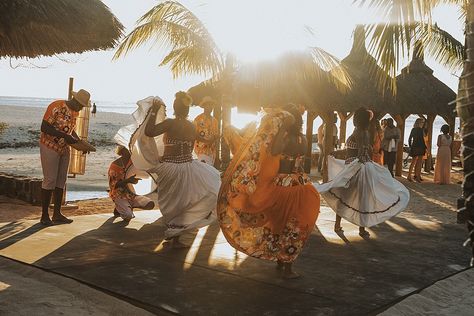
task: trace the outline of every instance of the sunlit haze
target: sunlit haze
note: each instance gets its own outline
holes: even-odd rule
[[[286,51],[302,50],[309,46],[317,46],[325,49],[339,58],[344,58],[350,51],[353,29],[357,23],[368,23],[381,20],[369,11],[353,5],[351,0],[326,0],[282,1],[278,0],[242,1],[225,1],[221,0],[195,1],[180,1],[199,17],[205,24],[223,53],[231,52],[241,61],[251,61],[274,58]],[[188,76],[173,80],[169,69],[158,65],[165,52],[152,47],[143,47],[116,61],[112,61],[113,51],[87,53],[79,55],[63,55],[69,62],[65,62],[55,58],[43,58],[31,60],[32,64],[46,68],[36,68],[24,60],[11,60],[13,66],[24,65],[13,69],[10,65],[10,60],[4,59],[0,62],[0,95],[8,96],[53,97],[65,97],[67,92],[67,82],[69,77],[75,77],[75,87],[88,89],[92,94],[93,100],[122,101],[135,101],[150,95],[160,95],[169,105],[176,90],[185,90],[206,78],[198,76]],[[104,1],[127,28],[127,33],[132,29],[137,19],[158,2],[147,0],[125,1],[109,1]],[[462,24],[458,19],[458,10],[454,7],[443,6],[434,12],[434,20],[458,39],[462,38]],[[457,85],[457,78],[428,57],[427,64],[435,70],[435,75],[455,90]]]

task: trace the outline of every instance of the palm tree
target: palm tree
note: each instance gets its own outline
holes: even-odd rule
[[[142,17],[137,22],[138,26],[125,38],[118,48],[114,58],[118,58],[125,55],[132,50],[149,42],[153,45],[156,45],[167,52],[159,66],[169,66],[174,77],[191,74],[208,75],[212,77],[211,83],[218,81],[220,87],[227,87],[218,101],[229,100],[236,74],[240,73],[240,80],[244,77],[253,78],[252,84],[260,86],[273,86],[290,77],[296,80],[301,79],[312,79],[319,76],[332,81],[338,88],[343,90],[350,85],[350,80],[343,67],[339,67],[339,60],[324,50],[318,47],[309,47],[302,56],[298,54],[287,54],[276,63],[280,67],[268,67],[267,63],[256,65],[243,65],[235,60],[230,54],[224,54],[218,47],[202,21],[184,6],[176,1],[164,1],[152,8]],[[222,119],[230,119],[230,107],[223,104]],[[225,159],[229,156],[224,152]],[[250,68],[252,75],[248,76]]]
[[[474,0],[355,0],[356,3],[374,8],[381,14],[389,19],[386,24],[368,25],[366,30],[369,35],[369,49],[383,68],[394,77],[397,72],[398,63],[403,56],[409,54],[415,40],[421,40],[428,53],[448,68],[453,69],[463,69],[459,82],[457,104],[457,112],[461,120],[463,143],[464,171],[463,194],[464,200],[459,210],[458,218],[466,220],[469,233],[469,237],[465,244],[471,246],[472,250],[471,266],[474,264],[474,111]],[[432,22],[431,15],[434,8],[441,4],[450,4],[459,5],[461,13],[461,18],[465,18],[465,46],[459,42]]]

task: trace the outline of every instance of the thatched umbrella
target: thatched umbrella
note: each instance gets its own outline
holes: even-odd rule
[[[202,81],[202,82],[188,89],[187,93],[192,97],[192,105],[199,105],[205,97],[209,97],[213,99],[217,103],[219,103],[223,93],[219,87],[218,83],[214,80],[209,80]]]
[[[340,62],[349,74],[352,81],[351,89],[341,97],[339,103],[333,108],[338,112],[341,123],[341,139],[345,138],[345,129],[346,123],[354,111],[361,107],[365,107],[375,112],[378,117],[382,116],[388,112],[393,103],[391,91],[387,87],[386,83],[390,82],[390,77],[378,65],[375,59],[368,53],[365,43],[365,32],[363,26],[358,25],[355,30],[354,35],[353,44],[349,55]]]
[[[40,56],[50,56],[61,53],[81,53],[86,51],[113,48],[117,43],[123,32],[123,26],[107,7],[100,0],[51,0],[43,1],[9,0],[0,2],[0,57],[26,58],[34,58]]]
[[[428,131],[428,139],[430,145],[432,143],[433,127],[433,123],[437,115],[441,115],[450,126],[452,135],[454,135],[454,104],[449,105],[456,99],[456,93],[433,75],[433,70],[425,64],[424,57],[423,48],[420,43],[416,43],[412,61],[406,67],[402,69],[401,74],[396,78],[397,88],[397,93],[395,99],[395,105],[390,112],[403,118],[407,117],[411,114],[426,115]],[[426,168],[427,171],[431,170],[431,150],[429,150]]]

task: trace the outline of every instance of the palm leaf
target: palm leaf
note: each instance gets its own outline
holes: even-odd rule
[[[449,33],[432,24],[432,10],[439,4],[460,4],[465,0],[354,0],[356,4],[365,5],[374,9],[388,20],[383,24],[372,24],[366,26],[366,33],[370,36],[368,50],[375,58],[384,71],[392,77],[391,84],[392,91],[396,92],[395,77],[399,68],[399,62],[405,57],[409,56],[413,48],[413,40],[421,40],[427,49],[427,53],[444,65],[451,69],[457,69],[461,62],[463,54],[463,47]],[[379,84],[386,85],[381,81],[387,79],[379,77]]]
[[[129,52],[149,42],[160,49],[169,51],[160,63],[161,66],[166,65],[170,67],[175,78],[184,74],[215,75],[221,72],[223,63],[222,57],[212,37],[204,25],[194,14],[181,4],[175,1],[165,1],[154,7],[137,21],[138,26],[129,34],[125,38],[118,48],[114,56],[114,60],[125,55]]]
[[[335,85],[339,90],[344,91],[351,87],[352,81],[349,74],[346,69],[338,58],[324,50],[318,47],[310,47],[310,52],[316,65],[325,71],[330,73],[331,75],[329,78]]]
[[[461,70],[465,56],[465,46],[462,44],[451,35],[436,25],[428,25],[420,23],[418,26],[417,34],[417,38],[421,39],[426,49],[427,53],[444,66],[451,70]]]

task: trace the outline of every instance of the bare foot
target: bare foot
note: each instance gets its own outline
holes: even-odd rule
[[[366,228],[361,227],[359,230],[359,236],[360,236],[365,239],[365,238],[369,238],[370,237],[370,233],[369,232],[364,229]]]
[[[297,273],[293,271],[289,271],[291,272],[285,272],[282,274],[282,278],[287,279],[296,279],[301,277],[302,276]]]
[[[53,215],[52,220],[55,224],[69,224],[73,222],[73,220],[68,218],[61,214],[57,215]]]
[[[152,201],[149,202],[145,205],[143,209],[147,210],[151,210],[155,207],[155,203]]]
[[[187,245],[183,243],[180,240],[179,242],[179,238],[173,238],[172,241],[172,247],[175,249],[179,249],[190,248],[190,245]]]
[[[45,226],[50,226],[54,225],[54,224],[49,217],[44,217],[44,218],[42,217],[40,221],[41,224]]]
[[[297,273],[293,271],[292,267],[292,263],[291,262],[289,263],[283,263],[284,270],[283,268],[282,278],[287,279],[295,279],[300,277],[301,276]]]
[[[341,226],[335,226],[334,228],[334,232],[339,233],[343,233],[344,231]]]
[[[282,271],[284,267],[284,263],[282,261],[278,260],[277,263],[276,269],[279,271]]]

